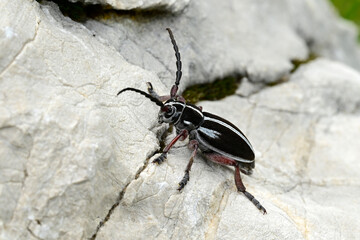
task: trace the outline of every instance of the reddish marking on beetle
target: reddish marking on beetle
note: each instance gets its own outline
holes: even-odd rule
[[[236,161],[231,159],[215,153],[210,153],[212,154],[205,154],[206,157],[210,160],[216,163],[229,166],[237,166],[237,162]]]

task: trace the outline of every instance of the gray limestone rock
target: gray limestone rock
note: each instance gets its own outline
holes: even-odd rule
[[[155,236],[159,239],[181,239],[185,238],[202,239],[357,239],[360,235],[360,222],[358,218],[360,211],[356,206],[356,200],[360,195],[358,183],[360,179],[358,172],[360,168],[358,147],[360,143],[360,74],[342,64],[323,59],[319,59],[301,68],[285,83],[261,91],[247,98],[232,96],[217,102],[201,102],[203,109],[226,118],[242,129],[249,138],[256,150],[256,167],[252,176],[243,176],[243,180],[247,187],[267,209],[268,215],[262,215],[243,195],[236,192],[232,169],[214,164],[199,156],[195,160],[191,173],[190,181],[182,193],[176,191],[177,184],[181,179],[191,153],[184,143],[177,144],[168,157],[168,161],[159,166],[150,165],[128,186],[118,209],[97,235],[98,239],[124,238],[139,239],[143,236]]]
[[[46,2],[42,5],[35,1],[7,0],[0,2],[0,126],[0,239],[134,239],[152,238],[161,239],[359,239],[360,235],[357,200],[360,196],[359,184],[360,94],[360,73],[344,64],[360,69],[359,55],[353,27],[336,16],[326,1],[274,1],[270,4],[262,1],[193,1],[181,12],[130,16],[126,14],[90,19],[84,23],[77,23],[62,15],[55,4]],[[184,74],[181,89],[196,83],[210,82],[216,78],[236,73],[248,76],[235,95],[216,102],[200,102],[204,109],[228,119],[245,132],[256,150],[256,167],[252,176],[243,176],[244,183],[269,212],[264,216],[235,188],[232,169],[211,163],[199,155],[195,158],[191,173],[191,180],[181,193],[176,190],[190,156],[186,141],[177,143],[168,156],[168,160],[159,166],[151,163],[160,147],[161,136],[167,127],[157,124],[157,106],[137,93],[128,92],[116,97],[116,93],[125,86],[145,90],[149,80],[160,94],[167,94],[174,78],[175,58],[165,27],[172,27],[182,55]],[[291,59],[305,59],[311,51],[324,57],[303,65],[293,74]],[[164,142],[169,143],[175,134],[166,132]],[[264,83],[288,80],[270,87]]]
[[[41,7],[36,1],[2,1],[1,29],[11,29],[14,34],[2,35],[1,56],[10,56],[3,60],[0,78],[0,200],[1,204],[0,217],[0,239],[30,239],[36,237],[43,239],[77,239],[86,238],[92,235],[101,219],[105,216],[118,197],[121,191],[143,166],[143,162],[158,148],[156,117],[157,108],[150,102],[135,94],[130,94],[126,97],[115,97],[118,90],[130,85],[144,89],[146,80],[160,86],[158,78],[153,74],[126,62],[116,50],[101,43],[83,26],[63,17],[49,7]],[[139,79],[130,84],[129,79]],[[140,111],[139,105],[148,109]]]
[[[340,20],[326,0],[314,1],[295,1],[279,0],[269,1],[247,0],[237,1],[200,0],[190,2],[189,6],[180,14],[164,13],[160,15],[136,15],[136,20],[131,20],[132,15],[120,14],[110,18],[103,18],[87,21],[85,25],[110,45],[114,46],[126,60],[143,68],[156,73],[165,85],[170,87],[174,78],[174,72],[175,65],[173,52],[165,28],[170,27],[173,31],[180,49],[183,65],[183,77],[181,89],[193,84],[207,82],[211,79],[221,78],[230,74],[240,74],[248,77],[251,82],[276,82],[288,76],[293,67],[292,60],[306,60],[310,54],[314,54],[343,62],[355,68],[360,69],[360,53],[357,47],[357,33],[354,26],[343,20]]]

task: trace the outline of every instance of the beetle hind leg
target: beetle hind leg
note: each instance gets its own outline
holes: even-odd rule
[[[198,149],[198,142],[195,140],[191,140],[189,144],[189,147],[194,149],[191,156],[187,166],[185,170],[185,174],[183,178],[179,183],[179,186],[177,190],[181,191],[185,186],[189,180],[190,178],[189,173],[191,169],[191,167],[193,163],[194,158]]]
[[[238,164],[235,167],[235,183],[238,190],[239,191],[243,193],[262,213],[265,214],[268,212],[266,210],[261,204],[251,193],[247,192],[245,187],[242,181],[240,174],[240,170]]]
[[[252,171],[253,172],[251,168],[245,167],[240,167],[240,172],[246,175],[252,175]]]
[[[265,214],[267,213],[266,210],[253,195],[246,191],[246,189],[242,181],[240,174],[240,170],[239,163],[236,161],[219,154],[215,153],[206,153],[205,156],[210,160],[216,163],[228,166],[234,166],[235,168],[235,183],[238,190],[239,191],[243,193],[259,210]],[[253,166],[252,164],[250,167]]]

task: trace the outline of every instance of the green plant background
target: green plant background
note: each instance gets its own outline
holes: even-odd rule
[[[344,18],[354,22],[357,26],[359,31],[360,29],[360,0],[330,0],[338,11],[340,15]],[[358,33],[358,41],[360,41],[360,38]]]

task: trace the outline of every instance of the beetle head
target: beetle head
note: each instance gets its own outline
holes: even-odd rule
[[[182,102],[171,99],[169,99],[160,110],[158,116],[158,122],[161,123],[167,123],[174,124],[178,121],[185,106],[186,105]]]

